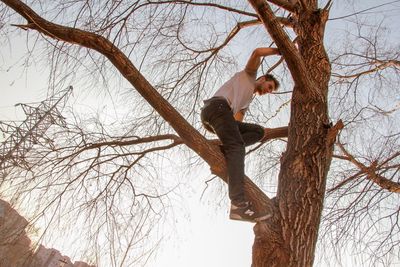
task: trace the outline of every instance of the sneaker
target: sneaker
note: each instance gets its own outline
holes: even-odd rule
[[[252,222],[257,222],[268,219],[268,218],[272,216],[273,215],[263,213],[261,214],[255,211],[251,204],[251,202],[247,201],[248,202],[243,202],[236,205],[232,204],[231,203],[230,215],[230,219],[235,220],[245,221]]]

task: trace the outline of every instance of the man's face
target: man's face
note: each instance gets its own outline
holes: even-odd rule
[[[274,81],[270,80],[266,80],[265,77],[261,77],[258,81],[257,79],[256,88],[256,92],[260,95],[264,95],[271,92],[275,91],[275,85]]]

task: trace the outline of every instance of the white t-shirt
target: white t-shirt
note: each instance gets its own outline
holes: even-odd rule
[[[238,72],[230,79],[226,82],[218,89],[214,95],[216,97],[224,97],[228,102],[234,114],[244,109],[247,109],[252,100],[254,92],[256,77],[256,72],[249,72],[244,70],[239,72]]]

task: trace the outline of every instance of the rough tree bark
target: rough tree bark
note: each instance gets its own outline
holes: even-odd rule
[[[330,165],[335,136],[341,125],[331,128],[328,115],[327,102],[328,82],[330,78],[330,65],[323,43],[324,27],[328,17],[328,9],[318,9],[316,0],[291,1],[273,0],[269,1],[291,12],[298,38],[298,48],[295,47],[283,30],[280,23],[265,0],[249,0],[264,25],[283,55],[291,73],[295,83],[291,105],[291,115],[289,124],[287,149],[282,157],[277,196],[271,200],[254,184],[247,178],[245,185],[246,193],[259,209],[266,210],[274,214],[270,220],[258,223],[254,227],[255,239],[253,250],[253,267],[269,266],[297,266],[301,267],[312,266],[313,262],[325,191],[326,178]],[[194,151],[208,163],[213,173],[226,180],[226,168],[223,156],[213,142],[209,142],[188,123],[151,85],[126,56],[108,40],[101,36],[88,32],[55,24],[43,19],[30,8],[19,0],[1,0],[27,20],[28,24],[19,26],[26,29],[36,30],[50,37],[96,50],[108,58],[121,73],[159,114],[173,127],[184,143]],[[285,129],[276,135],[280,137],[286,135],[287,129]]]
[[[268,4],[262,0],[249,0],[257,12],[269,33],[274,39],[278,47],[285,58],[295,82],[291,105],[291,111],[287,149],[282,157],[278,188],[276,199],[277,212],[272,220],[255,225],[255,242],[253,248],[253,266],[312,266],[314,257],[325,192],[326,179],[332,157],[334,133],[342,125],[332,128],[329,121],[327,101],[328,83],[330,76],[330,63],[324,48],[323,41],[324,28],[328,17],[328,9],[317,9],[317,1],[301,1],[295,4],[290,8],[295,24],[294,28],[298,37],[298,51],[289,43],[289,39],[280,28]]]

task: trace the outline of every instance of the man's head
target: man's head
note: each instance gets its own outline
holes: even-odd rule
[[[255,84],[255,88],[254,93],[258,93],[259,95],[263,95],[268,93],[276,92],[280,85],[279,81],[272,75],[270,74],[265,74],[257,79]]]

